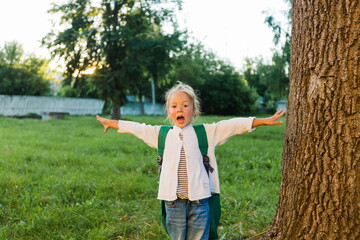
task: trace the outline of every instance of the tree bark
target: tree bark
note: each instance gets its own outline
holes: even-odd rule
[[[360,51],[359,39],[360,11],[360,0],[317,0],[313,1],[293,0],[293,24],[291,46],[290,90],[282,170],[282,179],[277,213],[268,231],[262,239],[273,239],[294,240],[298,239],[351,240],[360,239],[360,146],[359,142],[360,134],[360,93],[359,89]]]

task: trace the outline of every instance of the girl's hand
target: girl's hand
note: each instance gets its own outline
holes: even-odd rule
[[[273,116],[266,119],[266,125],[278,125],[283,123],[283,121],[276,121],[284,115],[286,111],[282,110],[280,110],[276,112]]]
[[[278,110],[272,117],[266,118],[261,118],[257,119],[255,118],[253,122],[252,127],[253,128],[264,125],[270,125],[268,126],[275,125],[279,125],[283,123],[282,121],[276,121],[285,114],[285,111],[283,110]]]
[[[104,126],[104,133],[106,133],[109,128],[110,128],[109,121],[108,119],[103,118],[98,115],[96,115],[96,119]]]

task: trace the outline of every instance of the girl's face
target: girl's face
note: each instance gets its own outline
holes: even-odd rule
[[[184,92],[180,91],[176,92],[175,92],[170,96],[169,101],[169,106],[167,110],[168,116],[173,122],[177,127],[183,128],[187,126],[191,121],[192,117],[195,115],[194,106],[193,102],[189,95]]]

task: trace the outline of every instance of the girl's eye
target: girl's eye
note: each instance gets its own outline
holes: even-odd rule
[[[188,105],[184,105],[184,107],[188,107]]]
[[[174,105],[172,105],[171,108],[176,108],[176,106]]]

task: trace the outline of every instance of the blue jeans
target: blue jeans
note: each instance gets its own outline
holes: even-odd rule
[[[192,201],[184,199],[178,199],[174,201],[166,201],[166,225],[168,232],[173,240],[208,240],[209,236],[210,222],[210,215],[208,198],[196,201]]]

